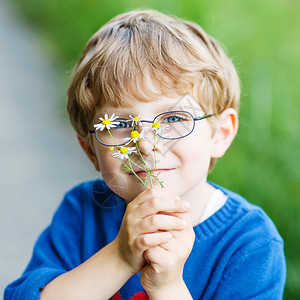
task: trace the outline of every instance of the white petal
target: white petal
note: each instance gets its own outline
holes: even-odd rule
[[[116,158],[120,157],[121,154],[119,150],[118,152],[112,154],[112,156]]]
[[[118,121],[114,121],[109,124],[111,124],[115,126],[119,125],[120,122]]]
[[[95,124],[94,126],[96,131],[97,130],[101,130],[102,131],[104,127],[104,125],[102,124]]]
[[[127,137],[129,138],[122,139],[122,141],[126,142],[125,145],[126,145],[130,144],[131,140],[131,138]]]
[[[128,151],[131,151],[132,153],[137,152],[137,148],[135,147],[128,147]]]
[[[105,125],[107,129],[115,128],[116,126],[116,125],[109,123],[111,124]]]

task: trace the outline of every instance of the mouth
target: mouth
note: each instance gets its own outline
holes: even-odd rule
[[[175,168],[160,168],[162,169],[149,170],[149,172],[151,172],[154,176],[158,176],[160,174],[169,172],[173,170],[175,170]],[[140,177],[146,177],[148,175],[146,171],[140,170],[142,171],[135,171],[135,174],[133,172],[127,173],[130,175],[134,175],[136,174]]]

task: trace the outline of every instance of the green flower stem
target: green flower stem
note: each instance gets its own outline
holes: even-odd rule
[[[129,158],[127,159],[131,160],[129,161],[141,169],[146,172],[149,172],[147,171],[149,170],[145,169],[137,164],[132,160]]]
[[[118,148],[119,149],[121,148],[115,140],[111,133],[109,129],[107,129],[108,132],[111,138]],[[124,165],[126,170],[129,171],[127,170],[131,168],[123,162],[120,158],[118,158],[123,165]],[[132,171],[132,168],[131,169]]]
[[[141,153],[137,143],[136,142],[136,147],[140,156],[142,162],[145,166],[147,170],[148,173],[149,170],[145,161]]]
[[[156,141],[157,135],[155,131],[154,133],[154,157],[155,163],[153,171],[151,171],[151,176],[157,181],[158,181],[162,188],[164,188],[164,186],[162,182],[158,179],[158,176],[153,175],[153,173],[156,169],[157,164],[156,153],[156,143],[157,139]]]
[[[160,185],[162,187],[160,188],[165,188],[162,181],[160,181],[158,177],[160,173],[156,176],[154,175],[152,175]]]
[[[109,129],[107,127],[107,130],[111,138],[118,148],[119,150],[121,148],[115,140],[111,133]]]
[[[152,177],[157,181],[158,181],[162,188],[164,188],[163,184],[158,178],[158,176],[153,175],[153,173],[156,169],[157,164],[156,155],[156,132],[154,132],[154,158],[155,162],[154,169],[150,171],[143,157],[137,144],[136,142],[136,148],[137,148],[140,159],[145,168],[141,167],[128,157],[128,165],[119,158],[118,159],[122,162],[123,166],[126,171],[131,171],[141,182],[147,189],[149,189],[146,183],[147,176],[145,180],[142,180],[142,178],[138,176],[134,170],[133,171],[132,164],[133,164],[148,174],[146,175],[150,177],[149,178],[151,189],[153,186]],[[107,129],[108,132],[111,138],[115,144],[118,148],[120,150],[121,148],[116,141],[112,135],[109,129]]]
[[[130,167],[125,163],[121,160],[123,159],[118,158],[121,163],[125,166],[126,171],[131,171]]]
[[[148,174],[150,182],[150,185],[152,189],[153,187],[152,177],[151,170]]]
[[[145,169],[142,167],[138,165],[132,160],[129,158],[128,157],[128,161],[132,163],[143,170],[144,171],[149,175],[150,171],[147,169],[149,168]],[[139,178],[141,178],[132,170],[134,169],[130,170]],[[151,179],[150,178],[150,184],[152,188],[153,186]]]
[[[121,159],[119,159],[125,167],[125,169],[128,169],[129,168],[133,173],[142,183],[147,189],[149,189],[147,185],[145,183],[134,171],[132,167],[131,162],[135,164],[137,166],[144,170],[144,171],[148,173],[149,171],[139,166],[135,163],[129,158],[128,157],[129,166],[124,163]],[[116,141],[112,135],[109,129],[107,129],[108,132],[111,138],[115,144],[118,148],[118,149],[122,149],[121,148]],[[144,164],[146,165],[145,161]]]
[[[155,172],[157,164],[156,155],[156,139],[157,135],[156,137],[156,132],[154,132],[154,157],[155,163],[153,171],[150,173],[152,174],[154,170]]]
[[[131,159],[128,158],[128,162],[131,169],[131,170],[134,174],[142,183],[147,189],[149,189],[145,182],[135,173],[132,167],[131,163]]]
[[[137,178],[138,176],[138,179],[146,186],[147,190],[148,188],[145,183],[134,171],[131,165],[129,166],[125,163],[124,163],[122,159],[118,158],[121,163],[125,166],[126,171],[132,171]],[[139,166],[133,161],[129,158],[128,159],[129,164],[132,163],[139,167],[144,171],[146,172],[148,171],[143,168]],[[152,176],[160,183],[161,187],[164,187],[157,177],[153,175]]]
[[[151,189],[153,186],[153,184],[151,176],[152,175],[151,172],[148,167],[141,153],[137,143],[135,143],[137,149],[140,156],[140,158],[146,169],[146,170],[141,167],[139,168],[141,168],[146,172],[149,177]],[[133,129],[134,131],[137,124],[136,120],[135,122],[135,127],[134,125]]]
[[[146,170],[145,170],[147,173],[149,177],[151,187],[152,189],[153,185],[152,178],[151,179],[152,174],[147,165],[141,153],[137,143],[136,142],[136,147],[140,156],[141,160],[145,166],[146,168]]]

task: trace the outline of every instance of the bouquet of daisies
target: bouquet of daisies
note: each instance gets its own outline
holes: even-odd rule
[[[130,115],[131,130],[130,135],[122,139],[122,145],[119,144],[114,137],[111,128],[115,132],[119,127],[121,122],[117,120],[119,118],[113,114],[109,117],[106,113],[103,119],[102,117],[99,118],[100,122],[94,125],[95,131],[102,131],[106,130],[110,137],[114,145],[109,147],[109,149],[112,153],[112,156],[120,160],[123,166],[123,170],[126,172],[130,172],[134,174],[144,186],[148,189],[153,186],[153,180],[155,180],[159,183],[161,187],[164,187],[162,182],[159,180],[158,175],[154,175],[154,170],[155,172],[157,162],[156,155],[157,132],[162,129],[161,123],[156,122],[152,123],[152,127],[146,127],[140,132],[137,130],[138,126],[142,126],[141,120],[140,116],[134,116]],[[154,142],[153,146],[154,154],[154,168],[150,170],[139,148],[138,141],[147,137],[151,131],[154,135]],[[134,171],[134,168],[146,172],[147,176],[143,179],[137,174],[138,172]],[[149,177],[150,187],[146,183]],[[132,157],[134,154],[136,157],[133,161]],[[133,144],[133,147],[129,147],[128,144]],[[136,160],[140,160],[140,164],[137,163]]]

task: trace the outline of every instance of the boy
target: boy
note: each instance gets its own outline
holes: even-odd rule
[[[77,133],[80,144],[98,171],[102,173],[103,179],[84,183],[69,191],[54,216],[52,223],[41,235],[35,246],[32,259],[21,278],[7,287],[4,299],[245,299],[282,299],[285,278],[285,263],[282,240],[273,223],[260,208],[252,205],[238,195],[207,181],[207,175],[212,169],[217,158],[223,156],[234,138],[238,129],[239,81],[232,63],[216,42],[197,25],[150,10],[146,11],[134,11],[118,16],[98,30],[89,41],[76,67],[68,92],[68,110],[72,124]]]

